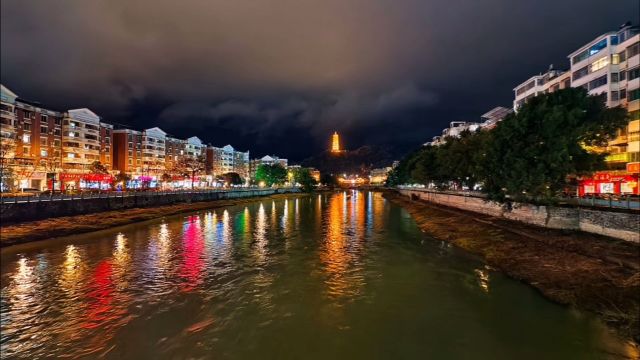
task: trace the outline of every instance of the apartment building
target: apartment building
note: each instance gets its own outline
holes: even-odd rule
[[[231,172],[237,173],[244,179],[248,179],[250,172],[250,168],[249,151],[245,152],[237,151],[230,145],[227,145],[221,148],[210,146],[206,148],[207,160],[206,168],[207,174],[216,176]]]
[[[113,144],[114,149],[113,160],[113,168],[118,171],[129,174],[133,176],[140,176],[143,168],[142,159],[143,158],[142,151],[143,144],[142,139],[142,132],[131,129],[115,129],[113,132]]]
[[[166,171],[166,132],[157,127],[143,130],[141,139],[142,143],[142,173],[143,175],[157,179]]]
[[[455,121],[450,123],[449,127],[442,130],[442,135],[433,137],[431,141],[424,144],[424,146],[437,146],[442,144],[446,142],[447,138],[454,137],[452,138],[459,137],[463,131],[468,131],[473,132],[481,128],[481,123],[473,122]]]
[[[175,138],[170,136],[165,136],[165,168],[170,172],[175,169],[181,158],[185,155],[186,145],[186,141],[184,140]]]
[[[261,165],[271,165],[278,164],[287,169],[288,164],[288,160],[283,158],[279,158],[278,156],[273,155],[271,156],[267,155],[258,159],[254,159],[250,161],[249,170],[249,178],[254,179],[257,168]]]
[[[512,111],[514,110],[499,106],[490,110],[481,116],[482,121],[480,127],[485,130],[489,130],[493,129],[496,125],[510,114],[514,112]]]
[[[619,130],[616,138],[609,142],[606,148],[592,150],[597,151],[605,151],[610,155],[606,158],[608,170],[597,174],[597,178],[603,181],[590,179],[593,184],[587,192],[632,192],[630,184],[637,183],[637,175],[640,169],[640,27],[626,23],[617,30],[602,34],[569,54],[569,70],[565,72],[545,73],[532,78],[519,85],[515,89],[514,109],[516,110],[532,96],[570,86],[584,88],[590,95],[602,97],[608,107],[621,106],[629,112],[629,124]],[[621,191],[624,187],[629,191]],[[535,85],[531,84],[535,79]]]

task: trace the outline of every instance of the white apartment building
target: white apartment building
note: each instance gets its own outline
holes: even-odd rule
[[[142,169],[144,174],[151,175],[157,175],[163,173],[165,169],[165,159],[166,153],[165,146],[167,133],[157,127],[154,127],[149,129],[144,130],[142,134]]]
[[[206,145],[202,143],[202,142],[197,136],[193,136],[186,140],[185,151],[185,156],[188,156],[194,158],[205,154]]]
[[[490,110],[481,116],[481,118],[483,121],[480,128],[488,130],[494,128],[497,124],[497,123],[501,121],[507,116],[513,112],[514,110],[499,106]]]
[[[243,178],[247,179],[249,175],[250,160],[249,159],[249,152],[236,151],[231,145],[227,145],[221,148],[211,146],[207,148],[207,173],[216,176],[231,172],[237,173]]]
[[[617,31],[608,32],[599,36],[568,55],[570,62],[570,70],[566,72],[561,72],[551,69],[546,73],[532,77],[515,88],[514,111],[531,97],[544,93],[568,87],[581,87],[587,90],[590,95],[602,96],[608,107],[621,106],[627,108],[630,118],[628,126],[620,130],[616,139],[610,142],[605,150],[610,153],[607,160],[611,167],[623,169],[626,164],[640,162],[640,92],[639,88],[640,74],[639,60],[640,28],[626,23]]]
[[[513,104],[513,108],[515,111],[529,99],[540,94],[551,92],[557,89],[562,88],[569,87],[570,85],[569,73],[559,70],[553,69],[553,65],[550,65],[549,70],[545,73],[533,76],[513,89],[515,93],[515,98]]]
[[[82,171],[87,170],[89,165],[96,161],[100,161],[100,117],[87,108],[68,110],[64,115],[62,125],[62,161],[64,169]]]
[[[474,132],[481,128],[481,123],[473,122],[455,121],[451,122],[448,128],[443,129],[442,135],[433,137],[431,141],[424,144],[424,146],[436,146],[446,143],[447,138],[451,137],[458,138],[463,131],[467,131]]]

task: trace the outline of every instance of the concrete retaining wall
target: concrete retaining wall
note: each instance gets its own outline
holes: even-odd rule
[[[171,193],[139,193],[134,196],[84,199],[77,198],[72,200],[47,201],[24,203],[3,203],[0,207],[2,221],[7,223],[38,220],[53,217],[79,215],[113,210],[133,208],[161,206],[179,203],[185,203],[220,200],[218,199],[226,199],[265,196],[280,193],[286,193],[297,192],[297,189],[253,189],[249,190],[240,190],[217,192]]]
[[[581,208],[577,207],[573,208],[546,206],[540,206],[528,204],[514,204],[510,209],[499,203],[487,201],[485,199],[471,196],[441,193],[424,190],[416,190],[400,189],[399,192],[404,195],[434,203],[456,208],[544,227],[556,229],[579,230],[611,237],[633,242],[640,243],[640,214]]]

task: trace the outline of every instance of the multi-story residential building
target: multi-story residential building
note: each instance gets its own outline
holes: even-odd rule
[[[244,179],[248,179],[250,167],[249,152],[244,152],[236,151],[231,145],[227,145],[221,148],[219,148],[210,146],[206,148],[207,158],[207,164],[206,168],[207,174],[216,176],[231,172],[237,173]]]
[[[610,155],[606,158],[609,169],[617,171],[601,174],[600,178],[621,179],[628,175],[636,177],[640,166],[640,93],[639,87],[640,75],[639,59],[640,45],[640,28],[626,23],[617,31],[608,32],[599,36],[568,55],[571,68],[568,72],[539,75],[530,79],[516,87],[514,105],[515,110],[531,97],[546,92],[550,92],[567,87],[583,87],[590,95],[602,97],[608,107],[621,106],[627,109],[630,119],[628,125],[619,130],[617,137],[610,142],[605,149],[592,149],[598,151],[606,151]],[[611,181],[604,183],[606,189],[620,189],[624,186]],[[532,80],[537,80],[532,87]],[[631,179],[631,183],[638,181]]]
[[[22,99],[6,87],[1,86],[1,110],[2,123],[0,140],[2,149],[0,155],[2,159],[2,185],[3,191],[12,187],[23,188],[34,188],[42,190],[47,187],[47,174],[57,174],[60,170],[60,163],[61,113],[46,109],[41,104]]]
[[[157,179],[166,171],[166,133],[158,127],[143,130],[142,137],[142,171],[143,175]]]
[[[100,161],[101,156],[100,127],[100,117],[88,109],[85,108],[81,109],[68,110],[64,115],[62,126],[62,164],[65,170],[71,173],[75,172],[80,173],[86,172],[93,162]]]
[[[192,158],[196,158],[205,155],[206,150],[206,146],[197,136],[193,136],[186,140],[185,149],[185,155]]]
[[[514,112],[512,111],[514,110],[499,106],[490,110],[486,113],[481,116],[481,118],[483,121],[480,126],[484,130],[489,130],[493,129],[496,125],[510,114]]]
[[[540,94],[554,91],[561,88],[570,87],[570,73],[563,71],[554,69],[552,64],[546,73],[533,76],[513,89],[515,94],[515,98],[513,104],[513,109],[516,110],[521,106],[529,99]]]
[[[433,137],[432,141],[428,142],[423,145],[428,146],[437,146],[445,143],[447,138],[451,137],[455,138],[460,136],[463,131],[468,131],[473,132],[481,128],[481,123],[458,121],[450,122],[450,126],[442,130],[442,135]]]
[[[186,141],[181,139],[173,138],[175,137],[165,136],[165,167],[167,171],[172,172],[176,167],[179,163],[181,159],[185,154],[186,145]]]
[[[113,125],[102,122],[100,122],[100,132],[99,136],[100,146],[100,161],[105,167],[109,171],[113,170]]]
[[[269,165],[278,164],[287,169],[288,163],[288,159],[280,158],[274,155],[272,156],[267,155],[258,159],[254,159],[250,161],[249,171],[250,175],[249,175],[251,179],[254,179],[257,168],[261,165]]]
[[[133,176],[140,176],[143,167],[142,160],[143,157],[142,152],[143,143],[142,142],[142,132],[130,129],[115,129],[113,132],[113,144],[114,149],[113,162],[113,168],[121,172],[129,174]]]

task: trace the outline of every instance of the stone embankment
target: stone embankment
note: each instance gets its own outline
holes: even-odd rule
[[[610,209],[597,209],[581,207],[569,207],[541,206],[529,204],[514,204],[510,207],[478,197],[436,192],[422,189],[398,189],[400,193],[408,197],[463,210],[474,212],[552,229],[569,230],[577,230],[633,242],[640,243],[640,212],[634,211],[617,211]]]
[[[3,202],[0,206],[0,214],[3,224],[40,220],[55,217],[81,215],[110,211],[137,208],[145,208],[184,203],[208,202],[218,200],[239,199],[278,194],[299,192],[298,188],[268,188],[264,189],[243,189],[224,191],[205,191],[157,192],[124,193],[119,195],[115,193],[101,197],[82,198],[78,196],[73,199],[65,198],[61,200],[45,198],[35,200],[28,202]]]

